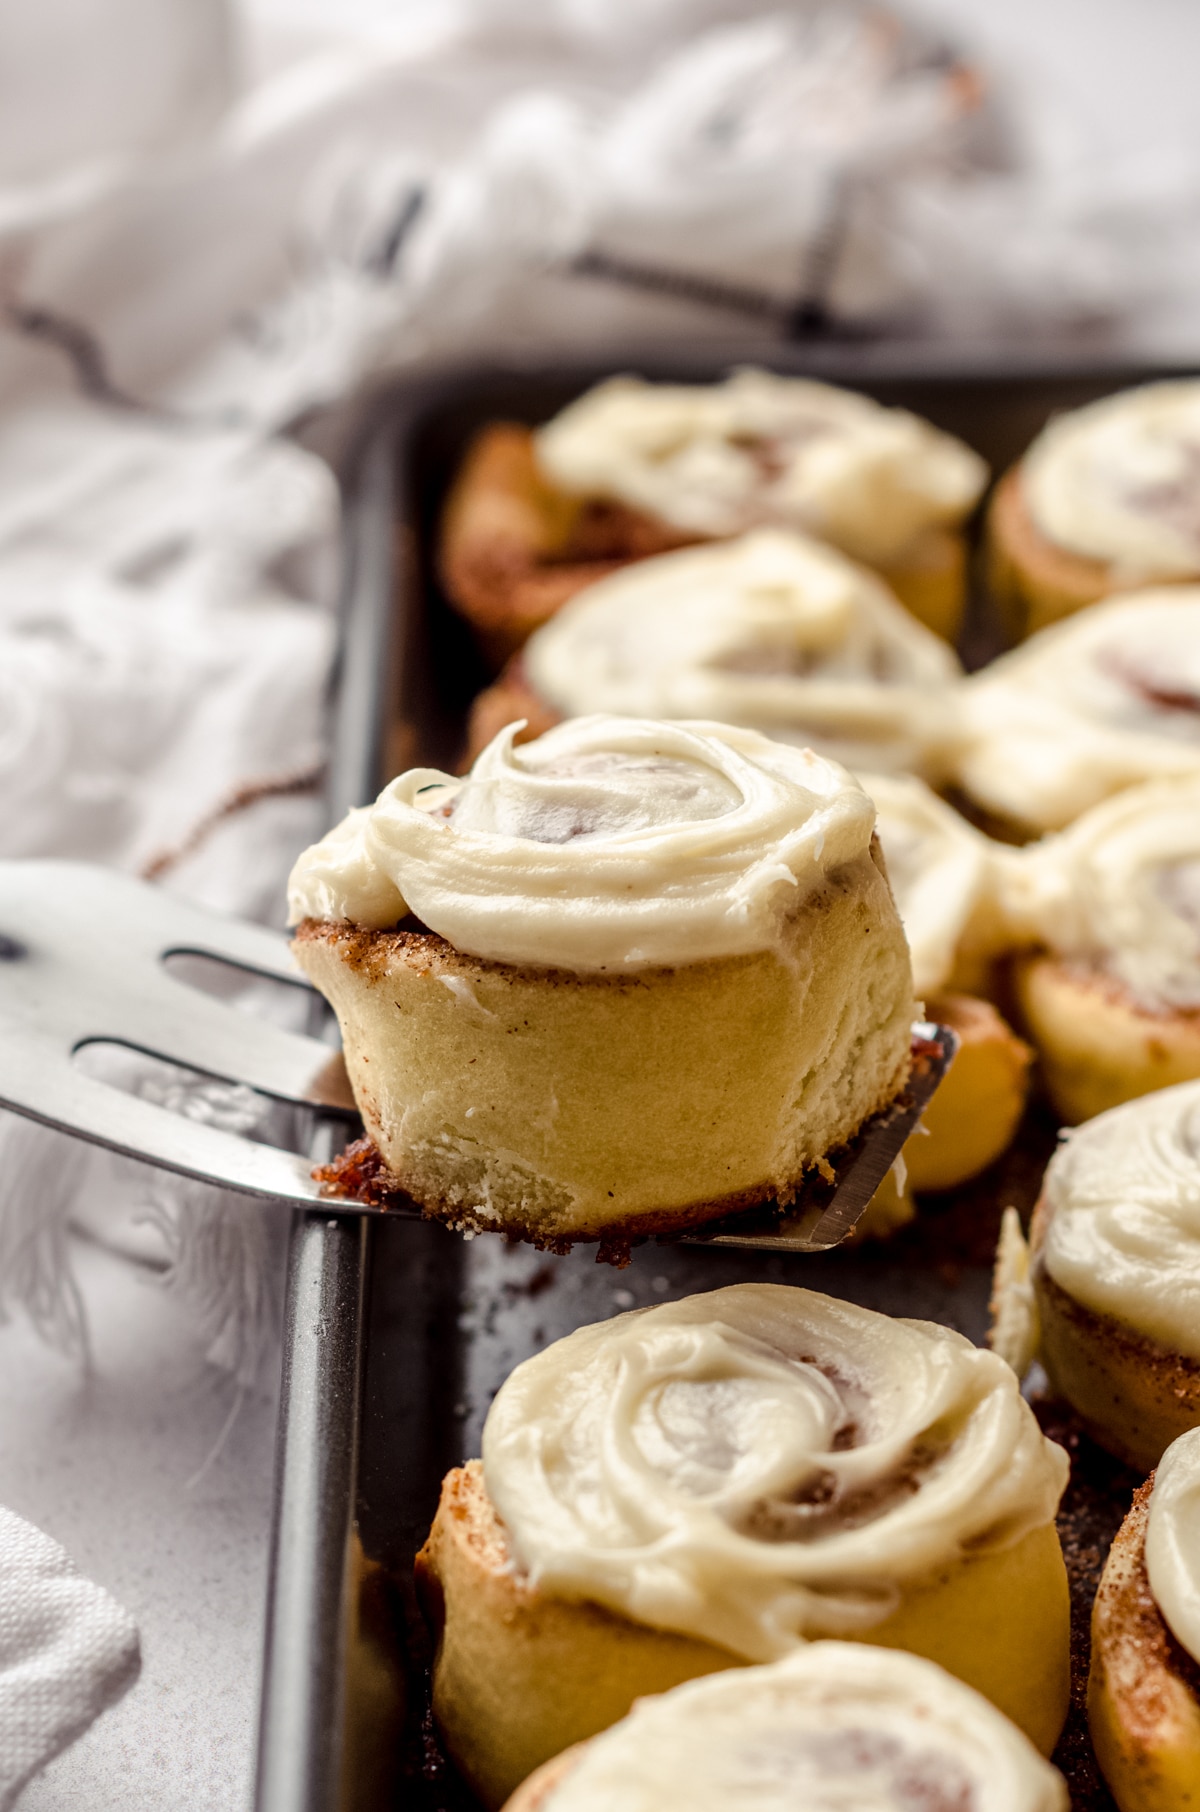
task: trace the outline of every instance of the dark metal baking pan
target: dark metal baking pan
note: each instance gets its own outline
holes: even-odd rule
[[[978,1342],[985,1336],[992,1252],[1003,1205],[1030,1210],[1056,1131],[1044,1108],[1034,1103],[1010,1152],[977,1183],[925,1204],[918,1221],[885,1244],[813,1257],[768,1257],[650,1242],[619,1272],[597,1264],[590,1248],[555,1258],[487,1236],[468,1242],[435,1224],[308,1215],[298,1222],[292,1253],[257,1803],[261,1812],[323,1812],[334,1807],[463,1812],[475,1805],[442,1755],[428,1712],[428,1645],[412,1594],[412,1559],[431,1521],[444,1471],[478,1451],[481,1425],[495,1390],[517,1362],[575,1327],[631,1307],[747,1279],[799,1282],[885,1311],[947,1322]],[[461,754],[466,707],[489,673],[437,584],[434,553],[441,502],[472,433],[497,417],[537,424],[604,374],[631,369],[652,378],[710,381],[738,362],[821,376],[915,410],[974,444],[999,474],[1052,414],[1167,370],[979,367],[872,348],[751,346],[715,357],[699,351],[449,370],[378,394],[346,483],[346,572],[339,674],[333,705],[330,819],[371,796],[389,775],[417,761],[453,767]],[[1096,1572],[1135,1481],[1058,1418],[1054,1431],[1073,1446],[1076,1467],[1062,1525],[1075,1585],[1078,1656],[1086,1655],[1086,1611]],[[1112,1805],[1094,1770],[1078,1696],[1059,1754],[1077,1809]],[[996,650],[998,632],[980,595],[973,596],[962,648],[970,666]]]

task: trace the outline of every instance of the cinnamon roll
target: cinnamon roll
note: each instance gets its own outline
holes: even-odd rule
[[[635,1698],[717,1670],[780,1659],[814,1639],[833,1636],[923,1654],[983,1693],[1048,1753],[1064,1719],[1067,1697],[1068,1587],[1053,1516],[1068,1472],[1065,1453],[1043,1437],[1009,1366],[944,1326],[890,1318],[808,1290],[749,1283],[634,1312],[577,1331],[519,1366],[498,1393],[485,1423],[482,1461],[451,1473],[417,1570],[438,1638],[433,1708],[453,1757],[485,1802],[494,1806],[540,1762],[623,1717]]]
[[[1142,1094],[1200,1075],[1200,769],[1194,775],[1132,788],[1086,814],[1071,829],[1029,850],[1008,872],[1007,914],[1014,937],[1040,947],[1017,963],[1017,991],[1027,1027],[1039,1051],[1048,1094],[1063,1120],[1074,1123]]]
[[[908,949],[873,836],[874,806],[846,772],[816,756],[731,727],[596,717],[576,720],[517,750],[510,730],[486,749],[465,780],[423,768],[404,774],[299,860],[289,889],[298,961],[337,1011],[354,1097],[392,1184],[456,1227],[501,1230],[545,1244],[636,1236],[698,1223],[771,1198],[782,1202],[900,1090],[908,1074],[913,1001]]]
[[[988,518],[989,569],[993,590],[1008,609],[1017,633],[1027,633],[1114,593],[1138,586],[1200,579],[1200,379],[1146,384],[1054,418],[997,488]]]
[[[796,528],[819,537],[880,572],[911,611],[950,640],[958,631],[964,588],[965,546],[962,528],[987,483],[985,463],[960,441],[909,413],[816,381],[743,369],[718,385],[662,385],[619,376],[590,390],[533,435],[512,424],[495,424],[475,442],[449,500],[443,528],[441,570],[450,597],[483,631],[493,650],[508,653],[582,585],[629,561],[689,542],[724,539],[765,523]]]
[[[1112,1109],[1070,1134],[1048,1167],[1033,1224],[1031,1273],[1037,1310],[1039,1352],[1053,1387],[1072,1406],[1099,1444],[1131,1464],[1147,1470],[1178,1435],[1200,1424],[1200,1083],[1188,1083]]]
[[[962,689],[962,738],[957,757],[956,779],[978,806],[1025,836],[1068,825],[1085,810],[1125,788],[1152,779],[1200,771],[1200,587],[1178,587],[1114,598],[1068,621],[1050,627],[968,680]]]
[[[1093,1610],[1088,1702],[1089,1724],[1098,1761],[1121,1812],[1186,1812],[1195,1805],[1200,1774],[1200,1429],[1180,1436],[1163,1455],[1155,1473],[1139,1491],[1109,1553]]]
[[[991,985],[991,971],[1010,940],[1003,905],[1008,870],[1019,859],[1012,850],[990,841],[916,778],[862,773],[859,777],[877,807],[877,828],[912,958],[915,989],[929,1017],[957,1032],[959,1048],[948,1073],[903,1153],[907,1188],[919,1192],[953,1189],[982,1171],[1008,1148],[1025,1106],[1031,1052],[982,992]]]
[[[782,741],[804,745],[853,767],[940,774],[957,739],[956,689],[961,670],[950,648],[905,613],[875,576],[824,545],[793,531],[761,529],[719,545],[688,549],[643,562],[587,588],[531,639],[518,663],[477,705],[473,748],[503,721],[531,713],[536,722],[600,711],[674,719],[704,718],[751,727]]]
[[[505,1812],[672,1812],[685,1805],[693,1812],[845,1812],[849,1806],[872,1812],[1068,1812],[1064,1780],[986,1699],[929,1662],[904,1653],[825,1640],[769,1665],[740,1669],[685,1684],[662,1696],[640,1701],[621,1723],[541,1767],[508,1801]]]

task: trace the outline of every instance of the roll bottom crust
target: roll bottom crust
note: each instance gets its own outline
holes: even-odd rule
[[[489,1501],[478,1461],[448,1474],[430,1537],[417,1560],[418,1589],[438,1639],[433,1686],[434,1712],[452,1758],[488,1806],[498,1806],[528,1774],[559,1752],[618,1721],[638,1697],[729,1666],[747,1665],[745,1658],[697,1639],[642,1625],[588,1601],[551,1597],[528,1585],[512,1557],[505,1532]],[[1067,1709],[1069,1602],[1067,1580],[1056,1528],[1047,1524],[1008,1549],[953,1561],[935,1575],[907,1589],[896,1612],[860,1634],[873,1645],[905,1649],[933,1660],[986,1696],[1048,1754],[1057,1740]]]
[[[1003,614],[1012,639],[1020,639],[1121,589],[1108,563],[1076,554],[1046,539],[1036,527],[1026,504],[1019,466],[1009,470],[996,486],[987,516],[985,544],[986,573],[989,587]]]
[[[774,1198],[787,1203],[801,1180],[897,1094],[908,1075],[913,1004],[906,946],[882,869],[869,853],[829,878],[790,921],[785,950],[621,975],[527,969],[469,958],[432,933],[371,932],[310,920],[296,933],[296,959],[338,1013],[349,1080],[370,1136],[398,1184],[430,1213],[461,1228],[498,1230],[554,1247],[574,1240],[634,1238],[697,1224]]]
[[[1200,1424],[1200,1363],[1170,1352],[1131,1328],[1078,1302],[1048,1274],[1043,1251],[1050,1212],[1043,1196],[1035,1212],[1031,1233],[1032,1275],[1039,1316],[1039,1354],[1054,1391],[1071,1406],[1098,1445],[1143,1472],[1156,1465],[1167,1447],[1180,1435]]]
[[[1153,1485],[1152,1477],[1135,1495],[1133,1505],[1110,1550],[1093,1609],[1091,1658],[1088,1688],[1088,1717],[1096,1757],[1121,1812],[1192,1812],[1200,1803],[1200,1669],[1173,1637],[1153,1597],[1145,1563],[1145,1538]]]
[[[1200,1076],[1200,1012],[1153,1011],[1140,1006],[1123,986],[1092,967],[1041,954],[1020,960],[1016,969],[1017,992],[1026,1028],[1038,1051],[1047,1093],[1062,1121],[1075,1125],[1127,1100]]]
[[[573,498],[546,479],[538,467],[531,430],[519,424],[501,422],[484,429],[470,448],[449,495],[442,522],[438,571],[450,600],[472,624],[488,656],[499,666],[579,590],[625,565],[705,539],[617,501]],[[959,634],[965,597],[966,541],[962,532],[934,527],[917,538],[903,556],[875,569],[914,616],[951,642]]]

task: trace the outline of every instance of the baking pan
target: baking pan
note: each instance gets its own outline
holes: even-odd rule
[[[431,1522],[443,1473],[477,1451],[490,1399],[514,1364],[578,1326],[633,1307],[749,1279],[800,1283],[883,1311],[938,1320],[983,1341],[995,1238],[1004,1205],[1031,1210],[1056,1131],[1045,1109],[1034,1102],[1010,1152],[979,1181],[924,1205],[918,1221],[885,1244],[819,1256],[747,1254],[651,1241],[622,1270],[596,1264],[593,1247],[556,1258],[485,1235],[468,1241],[436,1224],[318,1215],[298,1216],[291,1253],[256,1803],[260,1812],[309,1812],[406,1806],[422,1812],[471,1812],[476,1805],[441,1754],[428,1710],[428,1642],[412,1594],[412,1559]],[[711,381],[739,362],[830,379],[916,411],[975,445],[999,475],[1052,414],[1168,370],[983,366],[863,346],[747,346],[736,351],[597,355],[576,362],[452,368],[376,396],[346,481],[346,556],[339,668],[332,705],[331,822],[408,764],[458,765],[468,703],[490,674],[437,584],[434,554],[440,505],[471,435],[494,418],[540,423],[599,378],[621,369],[664,380]],[[1046,1425],[1072,1449],[1073,1475],[1061,1522],[1073,1585],[1076,1663],[1086,1668],[1087,1618],[1096,1577],[1136,1480],[1048,1406]],[[1059,1756],[1077,1809],[1112,1806],[1090,1755],[1079,1680]],[[976,589],[960,647],[968,666],[977,666],[1003,646],[999,626]]]

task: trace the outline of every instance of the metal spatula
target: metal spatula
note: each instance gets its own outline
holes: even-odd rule
[[[197,1122],[83,1072],[75,1057],[90,1044],[118,1045],[256,1091],[276,1100],[350,1118],[355,1112],[339,1057],[326,1044],[281,1029],[186,984],[166,966],[170,957],[201,956],[256,975],[305,986],[283,935],[195,908],[136,880],[87,865],[53,861],[0,861],[0,1105],[138,1160],[237,1191],[310,1209],[323,1201],[311,1173],[312,1158]],[[833,1185],[815,1179],[782,1222],[714,1229],[705,1242],[754,1249],[820,1251],[839,1243],[852,1230],[924,1109],[953,1055],[957,1040],[949,1029],[923,1024],[914,1027],[917,1059],[906,1095],[865,1127]],[[392,1198],[385,1210],[347,1199],[328,1204],[340,1213],[418,1214],[403,1198]]]

